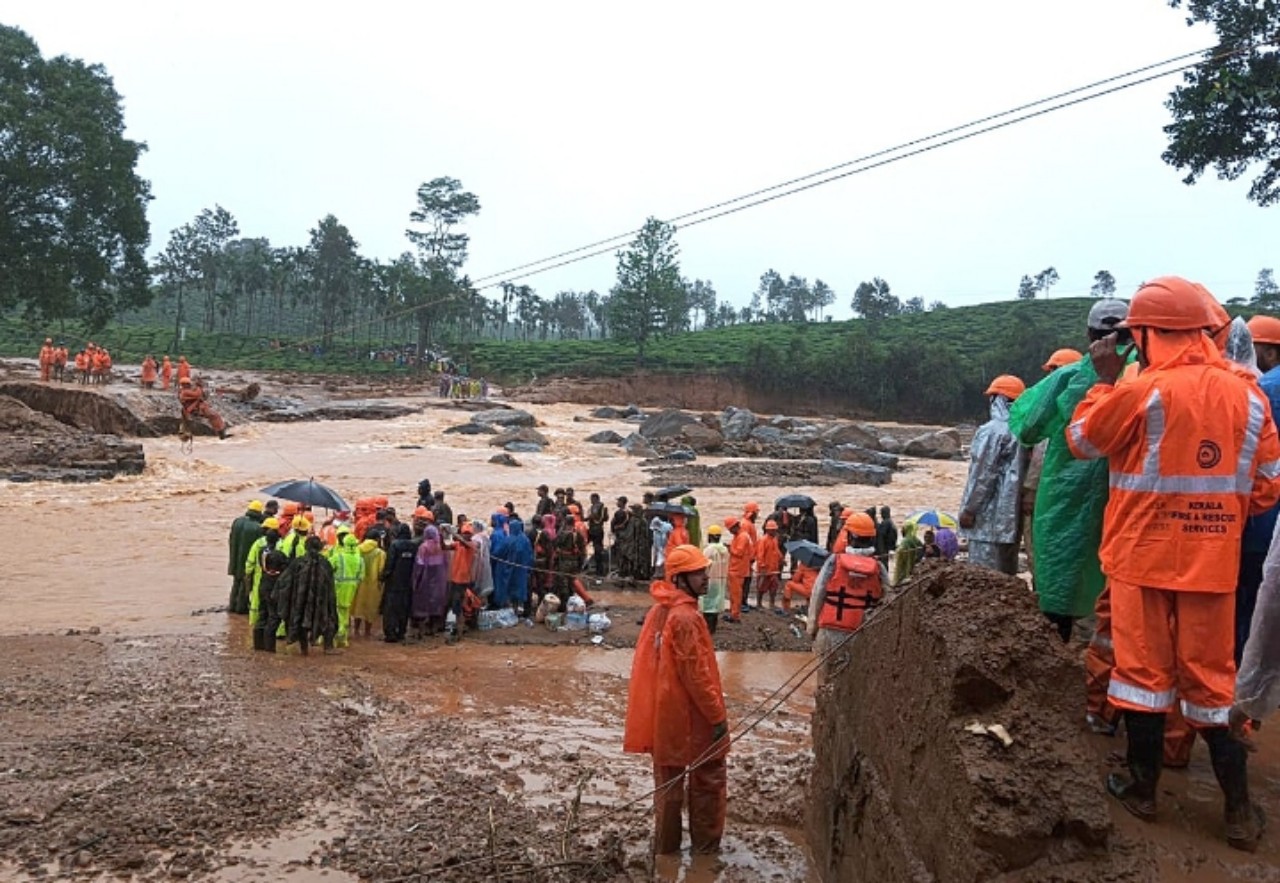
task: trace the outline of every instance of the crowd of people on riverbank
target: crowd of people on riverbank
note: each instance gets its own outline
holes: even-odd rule
[[[481,519],[454,513],[445,493],[425,480],[419,484],[416,506],[403,515],[385,498],[359,499],[352,511],[339,511],[320,519],[308,507],[287,501],[253,501],[231,527],[228,574],[233,578],[230,611],[250,616],[258,649],[273,649],[275,636],[306,647],[319,642],[330,648],[348,645],[352,635],[372,636],[376,625],[385,641],[421,640],[445,632],[452,641],[475,624],[480,611],[509,609],[524,620],[541,616],[576,596],[587,608],[594,604],[587,583],[611,577],[624,587],[662,577],[669,552],[680,545],[694,545],[722,564],[713,575],[714,592],[700,604],[711,631],[722,621],[740,623],[742,614],[762,609],[784,616],[807,609],[825,556],[855,527],[864,533],[879,564],[905,580],[916,563],[926,557],[955,557],[955,532],[943,527],[918,539],[911,523],[900,534],[888,506],[858,512],[833,501],[824,545],[818,545],[819,524],[811,501],[763,515],[759,503],[747,501],[739,514],[705,526],[692,494],[672,505],[646,492],[636,504],[621,495],[612,514],[597,492],[580,502],[574,489],[540,486],[527,520],[509,501]],[[807,541],[817,555],[787,551],[795,541]],[[328,573],[307,561],[325,562]],[[311,590],[320,591],[318,608]]]

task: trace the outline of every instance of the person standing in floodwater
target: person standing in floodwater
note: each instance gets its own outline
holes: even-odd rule
[[[655,835],[653,852],[662,855],[680,852],[683,809],[687,801],[692,849],[696,854],[718,852],[727,814],[727,755],[729,747],[727,716],[711,634],[697,604],[707,590],[709,561],[697,547],[683,544],[672,550],[666,561],[666,578],[653,581],[650,591],[656,603],[648,612],[636,645],[630,681],[624,739],[624,752],[652,754],[654,770]]]

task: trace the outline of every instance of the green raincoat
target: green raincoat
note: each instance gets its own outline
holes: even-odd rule
[[[351,608],[361,581],[365,574],[365,563],[359,548],[359,542],[353,533],[343,532],[341,543],[328,552],[328,559],[333,568],[338,620],[336,637],[338,645],[345,646],[350,642],[348,634]]]
[[[1092,613],[1105,581],[1098,558],[1104,513],[1109,494],[1109,473],[1107,459],[1077,460],[1070,454],[1065,433],[1075,409],[1098,379],[1089,356],[1078,362],[1055,370],[1021,395],[1010,409],[1009,427],[1021,444],[1030,447],[1047,440],[1039,486],[1036,493],[1032,533],[1035,588],[1042,612],[1081,618]]]

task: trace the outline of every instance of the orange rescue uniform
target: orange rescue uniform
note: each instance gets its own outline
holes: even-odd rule
[[[791,578],[784,584],[782,607],[788,612],[791,608],[791,600],[794,595],[798,595],[807,601],[811,596],[814,584],[819,573],[817,569],[796,561],[795,568]]]
[[[729,548],[730,556],[728,575],[728,586],[730,598],[730,615],[734,620],[740,616],[743,599],[745,582],[751,573],[753,542],[750,535],[744,526],[740,526],[738,532],[734,535]]]
[[[663,855],[680,850],[682,827],[681,815],[687,792],[693,852],[709,852],[718,845],[723,833],[727,808],[727,739],[713,740],[714,727],[726,721],[726,711],[711,635],[694,597],[663,580],[653,581],[650,591],[656,603],[650,609],[636,644],[630,681],[624,736],[624,752],[652,754],[656,787],[662,789],[655,794],[655,851]]]
[[[163,357],[160,373],[162,384],[162,389],[167,390],[170,388],[173,371],[173,367],[168,355]]]
[[[1098,384],[1078,407],[1066,435],[1073,454],[1080,459],[1108,457],[1110,469],[1110,494],[1105,516],[1100,559],[1110,587],[1111,633],[1116,663],[1107,696],[1118,708],[1151,713],[1168,712],[1180,697],[1181,711],[1193,726],[1226,726],[1234,692],[1234,600],[1244,519],[1264,511],[1280,500],[1280,441],[1266,401],[1257,388],[1234,373],[1202,331],[1144,332],[1148,366],[1129,382],[1114,386]]]

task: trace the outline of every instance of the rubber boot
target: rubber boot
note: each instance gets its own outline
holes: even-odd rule
[[[1209,728],[1200,731],[1209,747],[1212,766],[1224,796],[1227,843],[1233,848],[1248,852],[1255,852],[1265,826],[1265,818],[1260,807],[1251,802],[1248,791],[1247,762],[1247,748],[1232,737],[1226,728]]]
[[[255,628],[252,630],[253,640],[253,649],[256,651],[261,651],[265,650],[265,630],[262,628]]]
[[[1125,711],[1125,723],[1128,736],[1127,763],[1130,774],[1127,778],[1118,774],[1109,775],[1106,788],[1130,813],[1145,821],[1154,821],[1157,815],[1156,790],[1163,763],[1163,741],[1165,714]]]
[[[263,646],[262,648],[265,652],[274,654],[276,650],[277,637],[274,629],[267,628],[263,632]]]

